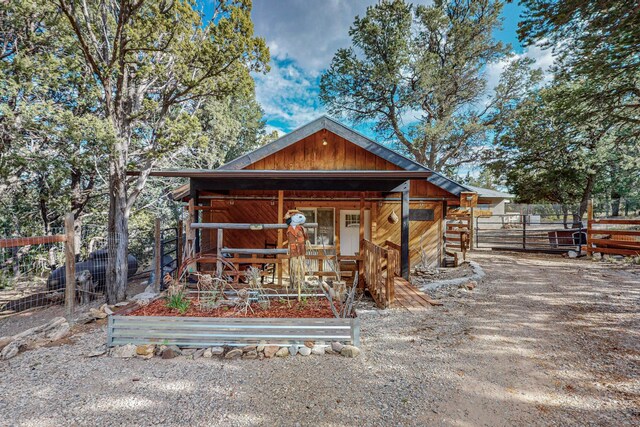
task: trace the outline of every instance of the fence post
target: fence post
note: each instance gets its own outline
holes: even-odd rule
[[[177,226],[176,239],[177,237],[176,248],[176,271],[179,271],[182,265],[183,249],[183,221],[179,219]]]
[[[593,213],[593,203],[592,199],[589,199],[587,207],[587,229],[586,250],[587,256],[590,257],[592,256],[591,244],[590,240],[591,240],[592,227]]]
[[[68,213],[65,218],[65,277],[66,281],[65,288],[65,314],[68,321],[71,322],[74,312],[76,288],[75,269],[75,242],[74,221],[74,217],[73,213]]]
[[[522,214],[522,217],[521,215],[523,229],[522,242],[523,249],[526,250],[526,230],[527,216],[526,214]]]
[[[162,278],[161,279],[162,269],[162,254],[161,233],[161,229],[160,218],[155,218],[154,242],[155,246],[154,251],[155,256],[154,265],[154,288],[155,292],[159,292],[161,288]]]

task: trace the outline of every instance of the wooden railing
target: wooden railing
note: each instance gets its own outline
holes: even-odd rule
[[[399,275],[400,265],[400,255],[398,250],[390,247],[384,248],[373,243],[365,239],[361,243],[363,257],[362,261],[363,265],[362,271],[365,284],[377,305],[382,308],[389,308],[393,301],[395,296],[395,287],[394,283],[395,277]]]
[[[472,222],[470,215],[446,216],[445,243],[445,253],[454,256],[454,263],[456,267],[458,264],[458,252],[463,253],[463,260],[466,260],[466,252],[472,247],[472,234],[471,230]]]
[[[590,200],[588,207],[587,214],[587,246],[586,251],[589,256],[595,253],[629,256],[640,256],[640,219],[594,219],[593,214],[593,205]]]

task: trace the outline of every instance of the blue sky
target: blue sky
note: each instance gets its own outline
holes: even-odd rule
[[[256,35],[264,37],[271,52],[271,70],[267,75],[255,75],[257,97],[265,112],[268,130],[276,130],[280,133],[286,133],[324,114],[325,110],[318,97],[320,75],[330,63],[336,49],[350,46],[348,31],[356,15],[364,15],[367,6],[375,4],[377,0],[254,0],[252,16],[255,26]],[[516,55],[529,56],[537,60],[537,65],[544,69],[551,64],[551,53],[537,48],[525,49],[518,42],[516,32],[521,8],[517,3],[505,4],[503,11],[503,29],[495,33],[496,38],[512,45]],[[491,65],[486,71],[490,88],[497,83],[500,73],[506,62]],[[369,136],[375,137],[369,126],[361,125],[357,129]],[[414,0],[414,3],[430,3],[430,0]]]

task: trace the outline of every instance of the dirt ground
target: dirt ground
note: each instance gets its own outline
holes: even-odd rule
[[[173,359],[123,360],[106,357],[87,358],[83,355],[105,341],[104,325],[98,325],[64,345],[28,351],[0,365],[0,425],[255,425],[432,425],[457,426],[558,425],[640,425],[640,268],[550,256],[475,252],[470,257],[483,267],[487,275],[473,292],[454,288],[442,293],[444,306],[413,313],[397,310],[362,310],[362,354],[356,360],[327,355],[268,360]]]

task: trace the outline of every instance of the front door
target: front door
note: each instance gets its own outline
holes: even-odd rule
[[[355,255],[359,252],[360,240],[359,232],[360,220],[360,210],[340,210],[340,254],[346,256]],[[370,211],[365,209],[364,216],[364,230],[366,239],[370,239]]]

